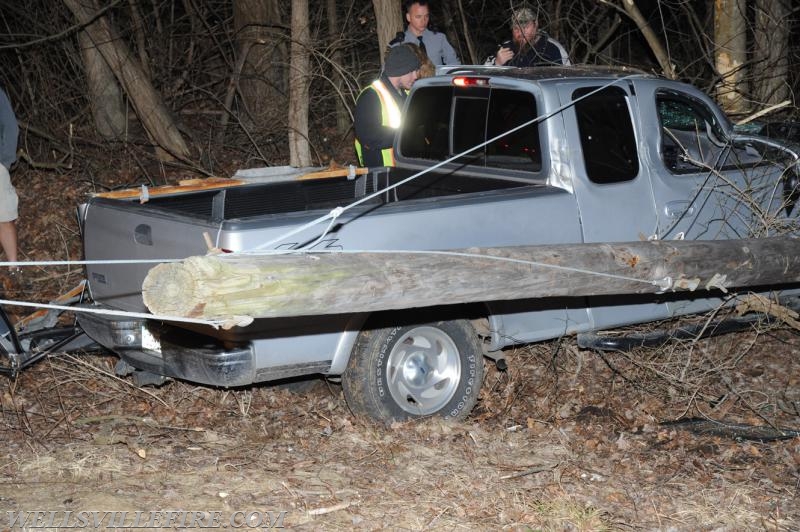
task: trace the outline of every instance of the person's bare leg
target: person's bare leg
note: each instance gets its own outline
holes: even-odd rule
[[[5,253],[7,262],[17,262],[17,234],[15,221],[11,221],[7,222],[0,222],[0,245]],[[16,269],[16,267],[10,267],[10,269]]]

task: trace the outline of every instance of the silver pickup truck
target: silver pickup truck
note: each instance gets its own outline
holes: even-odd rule
[[[636,241],[640,239],[737,239],[797,230],[798,151],[767,138],[738,135],[713,101],[692,86],[629,70],[584,67],[523,69],[464,67],[418,82],[409,96],[395,146],[397,167],[375,169],[352,179],[287,180],[150,196],[149,200],[95,197],[81,208],[86,260],[171,259],[206,254],[205,232],[219,248],[231,251],[253,250],[272,240],[271,249],[299,248],[310,245],[329,250],[428,250],[546,244]],[[93,339],[120,355],[120,367],[141,375],[178,378],[214,386],[235,387],[304,376],[341,376],[345,397],[354,412],[385,420],[434,415],[464,418],[476,403],[483,374],[483,359],[509,346],[706,311],[721,304],[721,293],[700,292],[683,294],[529,299],[377,313],[257,320],[249,326],[224,331],[205,326],[118,316],[80,315],[80,325]],[[87,276],[94,304],[114,310],[144,312],[140,286],[152,263],[88,265]],[[281,240],[289,230],[422,171],[422,175],[345,212],[320,240],[324,227],[313,227]]]

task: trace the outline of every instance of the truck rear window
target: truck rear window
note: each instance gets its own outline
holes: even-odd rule
[[[529,172],[539,172],[542,166],[541,147],[538,122],[527,125],[514,132],[508,132],[537,118],[537,106],[533,94],[522,91],[481,87],[460,88],[447,86],[421,88],[416,91],[407,111],[400,141],[399,152],[405,158],[441,161],[463,153],[456,161],[469,166]]]

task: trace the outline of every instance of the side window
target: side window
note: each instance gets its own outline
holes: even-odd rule
[[[660,150],[662,161],[673,174],[705,173],[711,170],[727,170],[742,169],[762,165],[775,164],[776,154],[766,145],[750,142],[730,142],[724,129],[716,115],[706,103],[680,92],[672,90],[657,92],[656,103],[661,129]]]
[[[593,183],[608,184],[632,180],[639,174],[639,161],[634,131],[625,91],[618,87],[609,87],[584,98],[588,94],[597,89],[596,87],[578,89],[573,92],[572,98],[575,102],[575,108],[580,136],[584,162],[588,177]]]
[[[401,154],[405,157],[440,161],[479,145],[537,117],[537,108],[534,96],[527,92],[504,89],[474,88],[427,87],[417,90],[404,118],[405,122],[400,143]],[[542,170],[539,123],[533,123],[484,146],[475,149],[458,159],[460,163],[471,166],[533,172]]]
[[[661,91],[656,94],[656,105],[661,130],[660,149],[662,161],[671,172],[677,174],[706,172],[711,168],[720,168],[725,166],[725,161],[720,158],[726,157],[726,145],[724,132],[720,126],[714,113],[702,102],[676,91]]]

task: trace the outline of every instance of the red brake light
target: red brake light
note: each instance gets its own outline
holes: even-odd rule
[[[453,78],[452,81],[453,85],[460,87],[481,86],[489,86],[489,79],[484,77],[477,77],[459,76]]]

